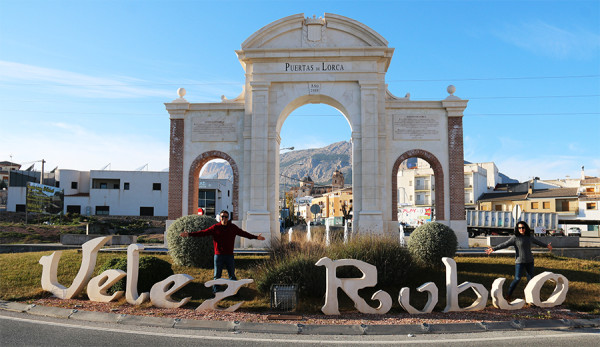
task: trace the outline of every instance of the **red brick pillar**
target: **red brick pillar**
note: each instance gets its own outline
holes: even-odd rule
[[[448,134],[449,156],[449,177],[450,209],[450,220],[465,220],[464,197],[464,160],[463,137],[463,132],[462,117],[453,116],[448,118]]]
[[[183,171],[184,131],[184,119],[171,119],[170,138],[169,179],[168,202],[168,220],[175,220],[183,215],[182,201],[183,191]]]

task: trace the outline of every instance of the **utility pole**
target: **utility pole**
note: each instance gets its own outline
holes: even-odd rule
[[[43,158],[41,161],[41,171],[40,184],[45,184],[43,183],[44,173],[44,167],[45,161]]]

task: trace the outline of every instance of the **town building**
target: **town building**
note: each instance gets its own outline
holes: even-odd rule
[[[434,171],[429,162],[419,158],[415,162],[400,167],[397,178],[398,196],[398,221],[407,225],[415,226],[435,219],[435,186]],[[502,177],[494,163],[469,163],[465,162],[463,170],[464,174],[464,199],[465,209],[476,209],[478,198],[496,185]]]
[[[577,219],[591,222],[588,225],[596,224],[596,230],[598,230],[598,225],[600,225],[600,178],[596,177],[587,177],[581,180],[581,185],[579,198]]]
[[[316,215],[308,211],[310,215],[310,220],[322,220],[324,224],[341,226],[345,224],[344,220],[348,218],[352,212],[353,202],[352,187],[339,189],[326,193],[319,197],[312,198],[312,204],[317,204],[320,208],[320,213]]]
[[[0,184],[4,183],[3,186],[8,186],[10,174],[10,172],[15,170],[19,170],[21,166],[20,164],[14,163],[7,161],[4,161],[0,162]]]
[[[58,169],[53,172],[44,174],[43,184],[64,189],[64,213],[74,213],[86,215],[144,216],[153,216],[166,217],[168,212],[168,171],[124,171],[102,170],[81,171],[77,170]],[[231,181],[224,179],[199,179],[199,185],[198,206],[202,206],[204,214],[214,217],[222,210],[232,211],[232,186]],[[26,189],[28,182],[40,183],[40,172],[30,171],[12,170],[6,206],[8,211],[15,212],[26,212]]]
[[[583,236],[600,236],[600,211],[598,207],[600,203],[600,178],[585,176],[582,170],[582,179],[542,180],[535,178],[527,182],[512,184],[499,184],[494,191],[484,194],[478,201],[478,210],[489,211],[512,211],[513,207],[520,206],[523,212],[538,213],[557,213],[559,226],[564,230],[574,226],[581,227]]]
[[[229,211],[232,215],[232,193],[233,189],[232,182],[228,179],[203,179],[201,178],[199,182],[198,207],[203,209],[202,214],[216,218],[220,215],[220,211],[224,210]]]

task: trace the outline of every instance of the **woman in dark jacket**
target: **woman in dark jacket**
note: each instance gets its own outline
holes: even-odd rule
[[[497,250],[513,246],[515,249],[515,278],[510,285],[509,288],[507,297],[510,298],[524,273],[526,272],[528,282],[534,275],[534,259],[531,250],[531,242],[543,247],[547,247],[551,252],[552,248],[551,243],[546,244],[543,242],[538,240],[531,236],[531,230],[527,223],[520,221],[515,227],[513,236],[508,240],[494,247],[490,247],[485,251],[488,255]]]

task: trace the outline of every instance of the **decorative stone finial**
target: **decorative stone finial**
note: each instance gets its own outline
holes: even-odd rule
[[[319,17],[317,18],[314,14],[312,18],[308,17],[305,18],[305,24],[308,25],[325,25],[325,20],[323,17]]]
[[[447,92],[451,95],[453,95],[456,90],[456,87],[453,85],[449,85],[447,88]]]
[[[186,91],[185,88],[180,88],[177,90],[177,94],[178,94],[180,98],[182,98],[186,95]]]

